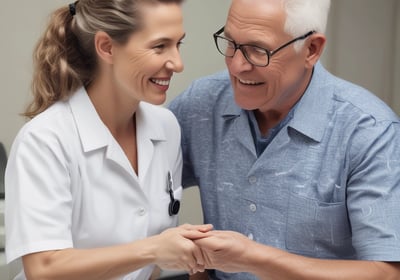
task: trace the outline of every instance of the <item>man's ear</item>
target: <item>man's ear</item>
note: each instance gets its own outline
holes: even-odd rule
[[[307,43],[308,49],[307,47],[306,65],[308,68],[312,68],[317,62],[321,56],[323,52],[326,41],[326,37],[322,34],[320,33],[316,33],[311,35]]]
[[[94,42],[96,52],[99,58],[100,59],[104,61],[105,63],[112,64],[113,62],[113,42],[110,36],[106,33],[102,31],[98,31],[95,35]]]

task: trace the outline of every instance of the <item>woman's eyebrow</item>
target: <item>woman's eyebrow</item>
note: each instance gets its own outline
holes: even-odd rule
[[[175,41],[172,38],[168,37],[159,37],[161,38],[157,38],[151,41],[154,43],[159,42],[170,42]],[[179,41],[183,40],[185,38],[186,34],[185,32],[180,38]]]

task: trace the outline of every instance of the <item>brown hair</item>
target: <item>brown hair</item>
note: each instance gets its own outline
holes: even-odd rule
[[[52,13],[48,26],[43,35],[39,40],[34,51],[33,59],[34,69],[32,85],[33,100],[28,106],[23,115],[31,119],[57,101],[65,99],[81,86],[88,86],[91,82],[97,66],[94,44],[94,37],[97,31],[104,31],[115,41],[121,44],[126,43],[131,34],[141,29],[140,8],[143,4],[174,3],[180,4],[185,0],[79,0],[73,4],[76,11],[71,12],[69,6],[62,7]]]

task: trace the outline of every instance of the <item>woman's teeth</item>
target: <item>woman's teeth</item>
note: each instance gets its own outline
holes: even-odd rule
[[[155,79],[151,79],[152,82],[159,85],[164,86],[168,86],[170,82],[170,80],[163,80]]]

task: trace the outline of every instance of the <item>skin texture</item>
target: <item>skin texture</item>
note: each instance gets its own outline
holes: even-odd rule
[[[227,272],[249,272],[264,280],[281,279],[289,280],[314,279],[323,280],[354,279],[400,279],[400,263],[364,261],[324,260],[304,257],[271,247],[256,243],[240,233],[229,231],[211,231],[208,237],[196,240],[196,244],[202,248],[206,263],[206,268],[221,270]],[[292,45],[285,48],[272,57],[268,67],[255,67],[247,61],[241,51],[237,50],[233,58],[226,57],[226,64],[229,71],[236,103],[244,109],[254,110],[260,130],[263,134],[267,134],[269,130],[281,121],[303,94],[311,78],[313,67],[321,56],[326,40],[323,34],[315,33],[304,40],[304,45],[297,53]],[[285,13],[279,0],[233,0],[228,15],[223,36],[232,40],[239,44],[253,44],[270,50],[271,51],[294,38],[284,32]],[[209,279],[205,274],[196,274],[190,279],[194,280]]]
[[[181,5],[173,4],[161,4],[143,7],[144,29],[132,34],[127,44],[122,45],[115,43],[105,32],[97,32],[95,39],[95,44],[99,65],[96,78],[87,89],[89,96],[101,118],[124,150],[134,169],[137,173],[136,133],[135,112],[140,101],[144,101],[154,104],[162,104],[165,100],[169,82],[174,72],[182,72],[183,66],[179,52],[179,47],[184,35]],[[192,240],[204,237],[212,227],[208,225],[195,226],[189,225],[184,225],[179,227],[166,230],[158,235],[120,245],[102,248],[84,249],[71,248],[67,249],[34,253],[23,257],[24,269],[28,279],[85,279],[111,279],[154,263],[161,268],[196,272],[204,270],[204,261],[202,253]]]
[[[180,227],[169,229],[158,235],[126,244],[104,248],[84,249],[66,249],[54,251],[48,251],[30,254],[23,257],[23,263],[25,272],[28,279],[112,279],[150,264],[155,264],[163,269],[174,269],[190,271],[202,271],[204,262],[201,251],[193,243],[190,239],[200,238],[205,236],[207,231],[212,227],[208,226],[200,226],[184,225]]]

